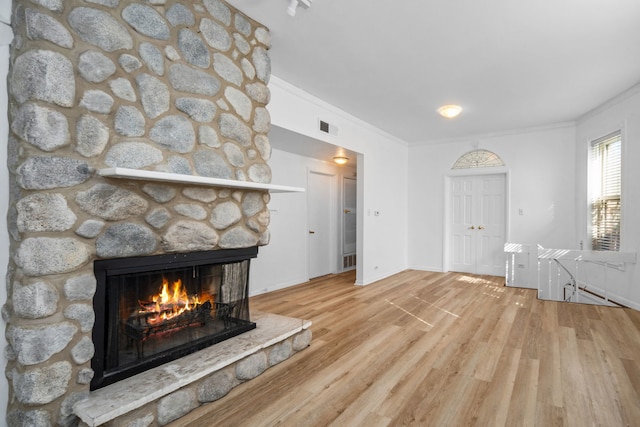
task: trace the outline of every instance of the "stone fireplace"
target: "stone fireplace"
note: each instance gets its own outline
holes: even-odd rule
[[[161,257],[161,264],[182,254],[253,250],[269,243],[269,191],[277,187],[271,185],[268,101],[270,35],[267,29],[219,0],[174,1],[170,0],[14,0],[12,20],[15,38],[11,48],[11,66],[8,79],[10,127],[8,161],[10,175],[9,226],[11,259],[7,277],[8,300],[1,311],[7,324],[7,376],[11,387],[6,419],[11,426],[78,425],[74,407],[92,397],[96,384],[95,355],[103,357],[105,349],[96,347],[94,331],[105,322],[105,312],[93,307],[114,307],[98,277],[117,260]],[[130,320],[130,345],[125,352],[164,361],[165,353],[151,349],[163,346],[150,337],[173,332],[152,327],[148,316],[138,327]],[[171,403],[187,395],[191,408],[211,399],[212,370],[193,375],[200,382],[197,400],[193,390],[177,390],[185,384],[165,378],[167,392],[176,394]],[[232,315],[224,314],[226,299],[209,294],[200,304],[201,317],[194,323],[209,324],[211,319],[230,322]],[[176,418],[163,409],[161,401],[155,410],[127,420],[137,426],[162,425]],[[285,336],[286,348],[268,352],[269,366],[291,355],[291,335]],[[190,267],[194,275],[219,276],[220,286],[226,286],[223,269]],[[149,284],[134,297],[141,306],[153,304]],[[308,330],[293,343],[294,352],[303,348],[311,341]],[[142,282],[120,277],[127,284],[119,292],[126,293]],[[100,367],[103,386],[106,371],[121,372],[121,365]],[[252,376],[241,374],[226,383],[236,385]],[[159,312],[174,311],[182,302],[160,307]],[[200,355],[199,363],[214,356]],[[139,384],[144,395],[150,389]],[[187,293],[201,293],[190,288]]]
[[[94,372],[90,389],[96,389],[137,374],[255,328],[256,324],[250,321],[248,293],[250,259],[257,255],[257,247],[145,257],[99,260],[94,262],[97,284],[93,307],[96,319],[93,330],[94,355],[91,366]]]

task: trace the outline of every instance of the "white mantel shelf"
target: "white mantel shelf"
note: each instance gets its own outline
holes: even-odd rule
[[[274,193],[297,192],[305,192],[305,188],[272,184],[268,184],[208,177],[144,170],[114,167],[116,168],[104,168],[97,171],[98,175],[105,177],[125,179],[144,180],[198,185],[253,190],[267,190]]]

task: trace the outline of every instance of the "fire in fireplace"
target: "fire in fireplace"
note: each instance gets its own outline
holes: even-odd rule
[[[96,374],[91,384],[91,390],[99,388],[253,329],[256,324],[250,321],[248,302],[248,279],[250,258],[257,256],[257,247],[120,259],[98,260],[93,264],[98,284],[93,306],[96,316],[93,337],[96,352],[91,364]]]

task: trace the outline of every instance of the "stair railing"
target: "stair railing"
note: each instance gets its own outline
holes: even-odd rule
[[[538,246],[538,290],[540,298],[545,299],[560,301],[624,306],[615,295],[611,295],[610,276],[610,269],[624,270],[626,263],[636,263],[636,254],[626,252],[573,250],[565,249],[549,249]],[[593,276],[590,285],[587,265],[602,265],[602,277],[597,284],[593,283]],[[584,280],[580,280],[580,271],[583,272]],[[566,263],[573,264],[573,268],[567,267]],[[570,290],[568,297],[566,290]]]

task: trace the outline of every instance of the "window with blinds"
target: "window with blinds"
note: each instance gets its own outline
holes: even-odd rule
[[[621,162],[622,140],[621,135],[619,131],[592,142],[591,152],[592,166],[590,171],[592,214],[592,249],[602,251],[620,251],[621,180]]]

